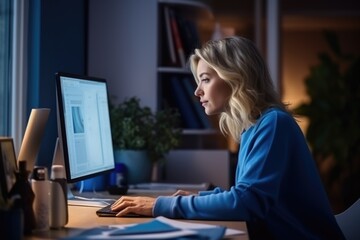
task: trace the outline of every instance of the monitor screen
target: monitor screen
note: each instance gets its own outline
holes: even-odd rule
[[[107,86],[105,79],[86,76],[82,76],[66,73],[56,73],[56,84],[59,136],[63,151],[64,166],[66,171],[67,182],[72,183],[102,174],[107,172],[113,170],[115,165],[111,132]]]

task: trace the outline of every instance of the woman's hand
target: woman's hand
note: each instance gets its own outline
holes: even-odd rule
[[[144,216],[152,216],[152,212],[155,202],[156,199],[152,197],[134,197],[124,196],[120,198],[112,205],[111,209],[114,211],[119,211],[119,212],[116,216],[120,217],[130,213],[133,213],[138,214]]]

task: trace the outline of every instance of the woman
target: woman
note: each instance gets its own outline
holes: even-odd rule
[[[180,190],[172,196],[150,197],[121,197],[111,209],[120,211],[118,217],[131,212],[149,216],[163,216],[171,218],[220,220],[246,220],[250,239],[340,239],[344,238],[336,222],[305,139],[295,120],[287,110],[273,86],[266,64],[252,42],[242,37],[231,37],[222,40],[209,42],[195,52],[190,58],[191,69],[197,83],[195,94],[199,99],[207,115],[220,114],[220,129],[225,134],[230,134],[240,145],[234,186],[227,191],[217,188],[212,191],[200,192],[196,195]]]

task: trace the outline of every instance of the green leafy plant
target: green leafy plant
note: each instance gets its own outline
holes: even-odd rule
[[[328,169],[322,176],[330,196],[337,195],[343,205],[348,205],[359,197],[360,189],[359,185],[360,181],[360,57],[358,56],[342,53],[337,36],[331,32],[325,32],[325,37],[331,49],[331,53],[321,53],[318,55],[320,62],[319,64],[310,68],[310,73],[305,80],[307,92],[310,98],[309,102],[303,103],[295,108],[295,113],[309,118],[309,126],[306,133],[306,137],[311,147],[314,156],[321,169]]]
[[[115,149],[136,150],[146,150],[150,159],[154,162],[164,159],[164,155],[179,144],[181,131],[178,127],[180,122],[180,116],[177,110],[168,108],[153,113],[149,107],[143,107],[140,105],[140,101],[136,96],[128,99],[116,106],[112,105],[110,107],[110,115],[112,130],[112,135],[114,147]]]

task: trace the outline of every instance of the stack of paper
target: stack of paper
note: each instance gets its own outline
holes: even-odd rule
[[[206,224],[199,224],[173,220],[163,217],[158,217],[147,222],[143,223],[128,225],[117,225],[105,226],[88,229],[75,236],[68,237],[65,239],[179,239],[183,238],[192,239],[205,239],[214,240],[221,239],[225,236],[240,234],[244,234],[244,232],[233,229],[228,229],[222,226],[217,226]]]

